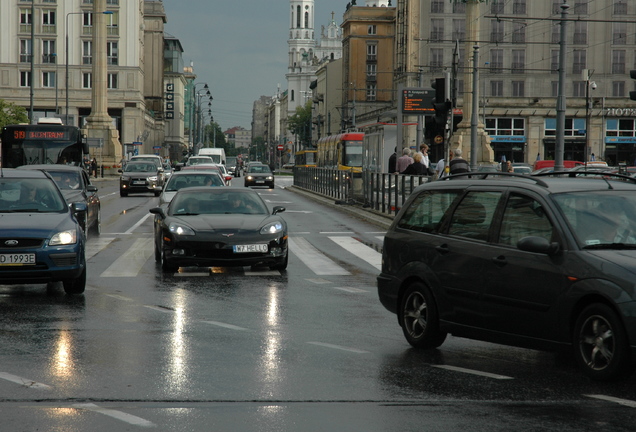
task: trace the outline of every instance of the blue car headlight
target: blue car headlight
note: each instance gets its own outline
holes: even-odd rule
[[[195,234],[194,230],[189,227],[185,225],[173,222],[169,226],[169,230],[172,234],[179,235],[185,235],[183,236],[191,235],[195,235]]]
[[[70,230],[66,231],[60,232],[52,236],[49,242],[49,246],[66,245],[75,244],[77,241],[77,234],[76,230]]]
[[[283,231],[283,225],[280,221],[276,221],[268,224],[262,227],[260,231],[261,234],[274,234],[279,233]]]

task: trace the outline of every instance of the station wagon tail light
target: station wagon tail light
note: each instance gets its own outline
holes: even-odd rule
[[[66,231],[60,232],[52,236],[49,244],[50,246],[65,245],[75,244],[77,241],[77,232],[74,230],[70,230]]]

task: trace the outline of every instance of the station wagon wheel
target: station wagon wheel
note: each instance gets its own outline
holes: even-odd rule
[[[437,348],[445,341],[447,334],[439,329],[439,317],[436,304],[428,288],[419,282],[411,284],[406,290],[402,298],[399,311],[400,324],[403,330],[404,335],[407,340],[413,347],[427,349]]]
[[[630,353],[625,330],[616,313],[608,305],[598,303],[587,306],[581,313],[576,321],[573,344],[575,349],[576,361],[590,378],[597,380],[610,380],[619,378],[626,374],[631,363]]]

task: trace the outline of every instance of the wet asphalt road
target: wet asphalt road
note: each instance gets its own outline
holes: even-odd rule
[[[268,205],[285,205],[292,246],[287,272],[245,268],[204,270],[190,269],[174,274],[163,274],[154,261],[152,246],[152,221],[147,210],[158,202],[151,194],[119,198],[116,181],[99,181],[102,204],[102,235],[88,239],[88,287],[84,296],[67,297],[60,286],[0,286],[0,410],[2,431],[122,431],[147,429],[173,431],[536,431],[633,430],[636,423],[636,378],[609,384],[594,383],[584,378],[568,360],[549,354],[450,337],[438,350],[423,352],[412,350],[403,338],[396,319],[379,304],[375,287],[384,228],[281,187],[291,184],[290,177],[280,177],[274,190],[260,190]]]

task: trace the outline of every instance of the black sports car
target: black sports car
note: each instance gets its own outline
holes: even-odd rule
[[[150,210],[155,216],[155,258],[165,272],[175,272],[180,267],[196,266],[203,267],[248,266],[267,265],[272,269],[285,270],[288,262],[288,235],[286,221],[277,214],[286,209],[277,205],[271,212],[257,192],[250,189],[231,187],[216,188],[204,187],[194,187],[179,190],[167,207],[157,207]]]

